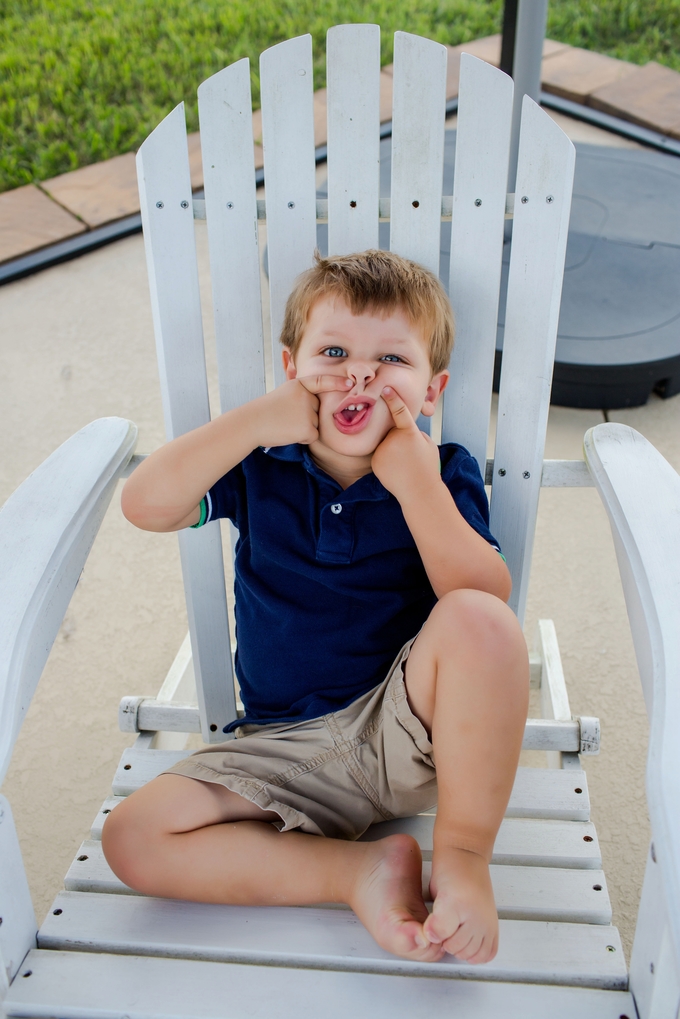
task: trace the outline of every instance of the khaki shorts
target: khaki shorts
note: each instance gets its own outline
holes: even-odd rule
[[[406,695],[403,668],[413,641],[409,641],[400,652],[385,681],[342,710],[304,722],[280,725],[245,725],[236,730],[236,739],[220,745],[211,745],[176,764],[167,772],[222,785],[264,809],[276,811],[282,819],[277,827],[282,831],[298,828],[310,834],[355,840],[373,823],[398,817],[409,816],[430,808],[436,803],[437,793],[432,745],[422,724],[411,712]]]

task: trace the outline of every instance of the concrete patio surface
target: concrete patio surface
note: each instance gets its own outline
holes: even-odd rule
[[[38,919],[42,920],[109,787],[120,752],[134,740],[117,729],[117,706],[123,694],[155,694],[187,630],[176,537],[140,532],[123,519],[115,496],[50,656],[40,687],[24,724],[3,790],[13,805]],[[164,439],[142,237],[132,236],[79,259],[0,288],[0,424],[3,440],[0,461],[0,502],[4,501],[36,466],[75,431],[97,417],[115,414],[135,421],[139,428],[138,451],[153,451]],[[531,643],[537,618],[553,618],[558,631],[573,712],[599,716],[602,723],[602,754],[585,760],[616,924],[629,954],[649,836],[644,787],[647,725],[609,527],[594,489],[542,491],[526,628]],[[665,402],[654,398],[643,408],[609,413],[609,419],[628,423],[648,437],[676,468],[680,468],[680,396]],[[605,419],[602,412],[551,408],[546,457],[579,458],[585,430]],[[207,353],[213,408],[218,408],[205,223],[197,222],[196,231],[202,278]],[[559,118],[576,140],[619,144],[623,139]],[[545,764],[543,755],[534,754],[531,763]]]

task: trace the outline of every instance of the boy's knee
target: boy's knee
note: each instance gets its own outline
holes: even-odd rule
[[[150,858],[153,841],[152,835],[140,812],[133,796],[118,805],[107,817],[102,832],[102,849],[107,862],[116,876],[125,884],[137,891],[149,893],[148,883],[150,875],[149,870]]]
[[[525,640],[517,618],[505,602],[493,595],[486,592],[472,589],[459,589],[446,593],[437,603],[430,618],[438,627],[444,640],[460,648],[461,642],[472,645],[480,652],[499,656],[506,660],[509,653],[527,654]]]

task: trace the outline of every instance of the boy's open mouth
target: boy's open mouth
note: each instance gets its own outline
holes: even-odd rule
[[[347,399],[342,407],[337,410],[333,416],[336,427],[345,434],[352,434],[361,430],[368,422],[371,416],[374,404],[372,399],[366,397],[354,398]]]

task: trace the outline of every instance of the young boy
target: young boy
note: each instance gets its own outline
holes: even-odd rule
[[[488,865],[514,780],[527,711],[529,661],[520,627],[506,603],[511,579],[488,526],[488,506],[477,462],[457,444],[438,446],[414,424],[419,413],[431,416],[446,384],[454,329],[450,307],[438,280],[426,270],[389,252],[372,251],[320,261],[300,278],[288,302],[281,341],[287,381],[278,388],[161,447],[137,468],[123,491],[123,512],[137,527],[166,532],[229,516],[240,530],[236,559],[237,670],[246,717],[231,724],[237,739],[199,751],[130,796],[109,815],[103,833],[103,849],[114,872],[129,886],[146,894],[230,904],[290,905],[340,901],[352,907],[382,948],[408,958],[435,962],[447,952],[474,963],[489,961],[496,953],[498,925]],[[371,823],[429,809],[438,799],[431,881],[432,914],[424,904],[421,852],[413,837],[397,834],[372,843],[355,841]]]

